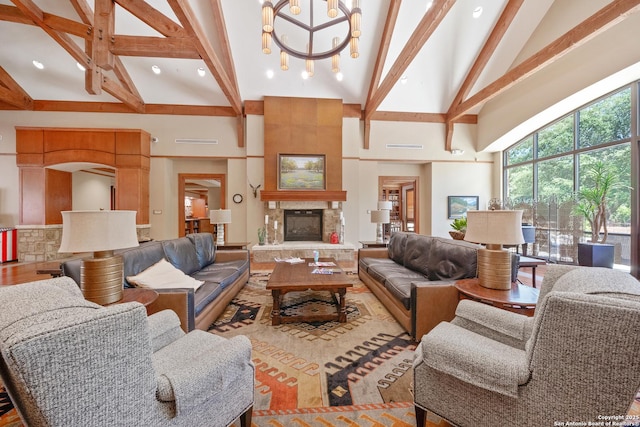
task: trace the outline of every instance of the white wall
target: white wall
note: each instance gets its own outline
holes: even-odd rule
[[[111,206],[111,186],[115,185],[115,180],[111,177],[99,175],[92,173],[77,171],[72,174],[72,210],[110,210]]]

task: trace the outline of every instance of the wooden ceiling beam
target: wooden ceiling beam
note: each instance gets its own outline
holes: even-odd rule
[[[237,115],[242,115],[242,104],[238,88],[235,82],[235,75],[232,80],[225,71],[222,63],[214,51],[190,6],[188,0],[168,0],[172,9],[187,32],[194,38],[194,42],[201,56],[208,68],[215,78],[226,97]]]
[[[11,0],[19,10],[33,22],[40,27],[64,49],[78,62],[82,64],[89,64],[89,68],[93,67],[91,59],[86,54],[71,38],[68,34],[54,30],[44,23],[44,14],[40,8],[31,0]]]
[[[158,37],[136,36],[116,35],[113,40],[110,46],[110,51],[115,55],[142,57],[181,58],[188,59],[201,59],[200,55],[193,42],[193,38],[177,37]]]
[[[453,120],[479,105],[487,102],[553,62],[558,60],[576,48],[584,44],[621,21],[631,14],[640,10],[640,0],[614,0],[591,16],[545,47],[510,70],[502,76],[454,108],[449,114],[449,118]]]
[[[213,25],[217,35],[217,37],[220,42],[222,52],[220,56],[226,70],[229,70],[229,77],[234,80],[236,87],[239,87],[237,80],[237,74],[235,68],[227,31],[222,8],[221,0],[210,0],[213,12]]]
[[[28,94],[9,74],[4,68],[0,66],[0,100],[6,103],[23,110],[33,110],[33,99]]]
[[[371,100],[379,85],[384,65],[385,64],[391,39],[393,34],[402,0],[391,0],[387,14],[380,44],[376,58],[372,79],[370,83],[367,98],[365,102],[365,111]],[[364,136],[364,149],[369,149],[369,133],[370,127],[368,124],[370,118],[366,119],[366,114],[364,114],[365,119]]]
[[[145,104],[141,99],[130,92],[114,81],[103,75],[101,87],[105,91],[128,106],[134,111],[138,113],[145,113]]]
[[[431,36],[455,3],[457,0],[435,0],[432,6],[427,12],[420,22],[386,76],[365,107],[365,121],[371,117],[394,86],[398,80],[418,54],[426,42]]]
[[[115,0],[116,3],[128,11],[142,21],[164,36],[169,37],[188,37],[188,35],[183,27],[151,6],[146,2],[142,0]]]
[[[115,6],[112,0],[95,0],[93,42],[93,60],[98,66],[105,70],[112,70],[114,61],[110,48],[115,34]]]
[[[525,0],[509,0],[476,59],[448,110],[445,143],[445,150],[451,152],[454,127],[453,126],[454,120],[449,120],[450,112],[457,106],[467,97],[480,75],[484,70],[488,62],[491,58],[500,42],[504,36]]]

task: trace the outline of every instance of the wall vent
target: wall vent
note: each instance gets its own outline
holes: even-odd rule
[[[179,139],[175,139],[175,143],[178,144],[218,144],[218,140],[210,139],[199,139],[185,138],[181,138]]]
[[[423,145],[419,144],[386,144],[386,148],[389,149],[423,149],[424,147]]]

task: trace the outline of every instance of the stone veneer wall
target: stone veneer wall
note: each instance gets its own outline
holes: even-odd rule
[[[18,262],[44,262],[67,258],[73,254],[59,253],[58,250],[61,244],[62,230],[62,225],[20,225],[16,227],[18,230]],[[137,235],[139,241],[150,239],[150,225],[137,225]]]
[[[284,210],[303,209],[323,209],[323,224],[322,241],[326,243],[330,243],[330,237],[333,232],[340,233],[340,223],[341,203],[337,202],[311,201],[302,202],[296,201],[281,201],[279,202],[270,202],[276,204],[276,209],[269,209],[269,202],[265,202],[265,214],[269,216],[269,222],[267,226],[267,231],[268,243],[273,243],[274,239],[281,243],[284,241]],[[278,221],[278,229],[274,230],[274,222]],[[337,203],[337,209],[332,209],[332,203]]]

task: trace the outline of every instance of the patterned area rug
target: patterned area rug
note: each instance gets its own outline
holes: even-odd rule
[[[256,426],[298,425],[303,426],[414,426],[415,422],[411,385],[414,343],[379,301],[358,279],[356,273],[347,273],[355,287],[348,289],[346,299],[347,323],[331,322],[293,323],[272,327],[270,316],[272,301],[270,292],[265,289],[269,274],[254,272],[248,284],[231,303],[224,314],[211,326],[210,332],[224,336],[245,335],[252,341],[254,362],[256,367],[256,389],[253,419]],[[336,312],[329,292],[306,291],[286,294],[282,304],[286,314]]]

